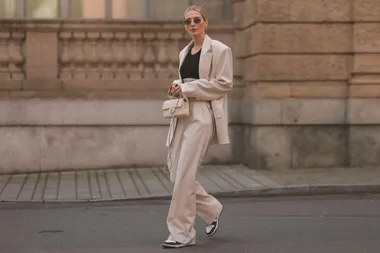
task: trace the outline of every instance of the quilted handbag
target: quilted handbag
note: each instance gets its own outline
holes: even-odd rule
[[[166,118],[170,118],[181,117],[189,116],[189,103],[187,99],[183,98],[177,98],[173,99],[167,100],[164,103],[162,108],[164,117]]]

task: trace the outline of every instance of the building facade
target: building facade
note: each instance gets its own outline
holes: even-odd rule
[[[159,0],[150,1],[126,0],[0,0],[0,84],[0,153],[2,158],[0,173],[76,169],[151,166],[162,166],[166,159],[165,141],[168,123],[162,116],[161,108],[168,86],[177,75],[178,51],[190,41],[181,24],[184,9],[192,3],[204,5],[210,17],[209,35],[232,47],[235,56],[234,69],[235,77],[234,88],[229,97],[229,109],[231,145],[211,147],[205,163],[241,163],[256,169],[278,169],[324,167],[375,166],[380,164],[380,113],[378,109],[380,90],[380,2],[376,0],[337,0],[333,1],[313,0],[209,0],[205,1]]]
[[[210,19],[215,20],[231,20],[232,14],[232,0],[135,0],[0,0],[0,18],[21,19],[27,18],[32,19],[100,19],[107,20],[112,19],[135,20],[178,20],[182,16],[185,9],[189,6],[195,4],[202,5],[207,12]]]

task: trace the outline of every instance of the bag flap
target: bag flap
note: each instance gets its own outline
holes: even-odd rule
[[[168,100],[164,102],[162,109],[165,110],[170,108],[174,108],[181,107],[183,105],[184,101],[184,99],[171,99],[173,100]]]

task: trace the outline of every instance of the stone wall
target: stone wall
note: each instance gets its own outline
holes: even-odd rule
[[[169,121],[163,118],[161,109],[167,90],[173,79],[177,79],[178,52],[190,41],[180,23],[93,21],[2,21],[0,28],[0,150],[1,157],[0,173],[35,171],[47,171],[77,169],[152,166],[161,166],[166,160],[165,140]],[[211,149],[206,159],[205,163],[235,163],[231,146],[224,146]],[[233,28],[231,23],[214,23],[210,29],[210,35],[233,47]],[[231,111],[236,109],[239,90],[238,85],[231,96]],[[232,114],[231,123],[239,122],[238,114]],[[231,136],[234,130],[231,126]]]
[[[231,145],[211,148],[205,163],[242,163],[256,169],[275,169],[348,166],[380,166],[380,63],[380,2],[376,0],[234,0],[234,23],[210,23],[209,35],[231,46],[236,58],[234,63],[235,85],[229,99]],[[166,96],[167,87],[176,75],[179,50],[190,40],[183,32],[183,25],[173,22],[69,21],[2,21],[0,25],[0,150],[1,157],[0,173],[12,172],[143,166],[161,166],[166,158],[165,141],[168,121],[162,118],[161,105]]]
[[[236,29],[236,52],[238,69],[236,74],[245,86],[244,99],[242,105],[242,126],[240,130],[241,136],[245,141],[244,146],[245,153],[241,159],[251,167],[265,169],[299,168],[341,166],[372,166],[380,165],[380,110],[378,109],[380,92],[380,2],[376,0],[333,0],[329,1],[317,0],[234,0],[234,22]]]

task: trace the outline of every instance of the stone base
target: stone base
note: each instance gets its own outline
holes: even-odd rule
[[[88,169],[162,166],[166,163],[167,149],[165,145],[169,123],[167,119],[163,118],[161,109],[163,101],[153,100],[103,101],[61,100],[16,100],[14,101],[0,101],[0,173],[7,173]],[[232,145],[217,145],[211,146],[204,160],[204,164],[223,164],[238,163],[233,158],[233,150],[238,152],[238,148],[232,149]],[[231,127],[231,136],[233,136],[233,127]]]
[[[248,126],[241,128],[244,138],[244,157],[245,165],[255,169],[267,169],[271,170],[325,167],[360,166],[380,166],[380,126],[353,126],[349,127],[341,126]]]
[[[166,160],[167,150],[165,144],[168,128],[168,120],[163,118],[161,109],[162,101],[88,101],[66,100],[52,101],[46,100],[25,100],[21,101],[0,101],[0,173],[7,173],[85,169],[163,166]],[[231,100],[229,104],[230,132],[231,144],[211,146],[203,164],[243,164],[255,169],[282,170],[280,169],[354,166],[380,166],[380,115],[377,109],[380,100],[367,100],[353,99],[346,101],[339,99],[308,100],[292,99],[265,99],[248,101]]]
[[[168,126],[104,126],[82,127],[73,126],[59,127],[51,126],[47,127],[0,127],[0,152],[1,156],[0,173],[34,172],[43,171],[57,171],[79,169],[86,169],[139,167],[162,166],[166,160],[167,150],[165,143]],[[231,145],[218,145],[210,148],[204,162],[206,164],[225,164],[232,163]]]

